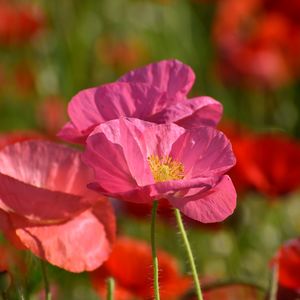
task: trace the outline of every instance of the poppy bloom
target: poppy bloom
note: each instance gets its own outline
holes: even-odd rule
[[[188,100],[187,95],[191,88],[195,80],[195,76],[191,68],[176,60],[168,60],[158,62],[130,72],[121,77],[117,82],[81,91],[73,97],[68,107],[68,113],[71,120],[63,128],[58,135],[63,139],[67,141],[83,143],[96,126],[104,122],[122,117],[132,117],[160,124],[173,122],[183,127],[187,128],[198,127],[202,125],[207,125],[214,126],[219,122],[222,112],[222,104],[209,97],[198,97]]]
[[[96,54],[99,60],[102,64],[106,65],[115,70],[122,71],[127,70],[138,65],[147,60],[148,55],[146,46],[142,42],[141,40],[129,38],[126,39],[124,38],[119,39],[109,35],[102,37],[97,41],[96,50]]]
[[[264,134],[262,135],[254,135],[248,137],[247,146],[244,142],[244,154],[239,156],[240,160],[240,172],[242,172],[250,185],[259,191],[270,197],[275,197],[287,194],[299,189],[300,185],[300,144],[296,141],[283,135],[277,134]]]
[[[28,249],[36,255],[52,264],[73,272],[79,272],[96,269],[108,257],[115,234],[115,222],[112,209],[106,198],[97,195],[86,188],[86,183],[90,175],[90,170],[80,161],[80,152],[55,143],[42,141],[26,141],[7,146],[0,151],[0,227],[10,241],[17,246]]]
[[[291,0],[287,6],[286,1],[282,0],[273,1],[271,0],[223,0],[219,2],[214,25],[214,38],[217,49],[217,68],[222,78],[229,83],[264,88],[277,88],[288,83],[300,74],[300,61],[299,57],[300,49],[300,8],[298,0]],[[230,16],[227,14],[230,10]]]
[[[258,294],[259,294],[255,288],[251,286],[239,284],[231,284],[226,286],[213,288],[206,291],[205,286],[204,284],[202,287],[205,300],[214,300],[218,299],[227,300],[256,300],[261,298],[258,298]],[[195,300],[198,298],[194,297],[189,297],[191,298],[187,298],[187,300]]]
[[[100,297],[105,297],[106,291],[106,286],[105,281],[107,277],[113,277],[116,282],[115,298],[119,300],[144,299],[153,299],[153,287],[151,278],[152,272],[152,262],[151,247],[145,242],[126,237],[120,237],[115,243],[109,259],[104,263],[102,267],[91,273],[91,278],[93,286],[98,293]],[[179,267],[176,259],[169,254],[163,251],[158,251],[158,257],[160,264],[159,278],[160,280],[160,292],[161,298],[166,300],[177,299],[185,293],[192,287],[192,281],[190,277],[181,275],[179,271]]]
[[[44,16],[42,12],[38,7],[31,5],[18,4],[14,4],[9,1],[0,1],[0,43],[7,45],[25,43],[32,39],[44,26]]]
[[[37,114],[36,112],[37,119],[44,131],[50,136],[54,136],[64,123],[65,123],[66,119],[65,107],[63,98],[59,96],[48,96],[41,102],[37,108]]]
[[[248,168],[249,162],[249,153],[256,150],[252,146],[253,134],[239,124],[227,121],[221,123],[219,127],[222,132],[224,132],[229,139],[232,145],[235,156],[237,161],[235,166],[228,172],[231,178],[238,193],[245,192],[253,188],[247,177]]]
[[[212,127],[204,127],[188,130],[174,124],[156,124],[134,119],[123,118],[104,123],[95,128],[86,141],[86,148],[83,154],[83,161],[95,170],[95,182],[88,184],[90,188],[108,196],[127,201],[139,203],[147,203],[164,198],[190,218],[206,223],[222,221],[232,213],[236,204],[236,193],[229,176],[224,175],[235,163],[235,158],[232,152],[230,143],[224,135]]]
[[[274,264],[278,264],[279,270],[279,274],[278,283],[280,288],[279,290],[279,294],[283,294],[285,293],[289,294],[296,293],[300,298],[300,238],[287,241],[286,243],[282,245],[272,263]],[[285,299],[284,297],[280,299]]]

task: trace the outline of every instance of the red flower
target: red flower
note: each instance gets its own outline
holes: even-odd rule
[[[17,65],[14,71],[14,81],[15,87],[18,91],[21,94],[25,95],[30,93],[34,91],[35,87],[35,75],[32,68],[30,67],[28,63],[23,63],[18,65]]]
[[[273,259],[272,264],[278,264],[279,270],[279,277],[278,282],[279,286],[277,298],[279,300],[297,300],[300,296],[300,238],[290,240],[283,244],[279,250],[275,258]]]
[[[232,179],[237,190],[239,194],[240,193],[248,191],[251,187],[251,184],[248,179],[246,175],[249,161],[249,150],[251,147],[252,139],[252,135],[249,131],[239,124],[227,121],[220,124],[220,130],[224,132],[227,135],[231,142],[233,150],[237,160],[236,164],[228,173]]]
[[[19,272],[26,272],[26,265],[25,263],[17,251],[8,244],[0,244],[0,272],[4,272],[6,271],[10,272],[12,269],[17,268]]]
[[[37,111],[37,118],[41,126],[46,132],[47,134],[51,136],[55,136],[57,131],[58,131],[65,122],[66,120],[65,106],[63,100],[63,98],[59,96],[49,96],[44,99],[44,101],[38,106]]]
[[[300,142],[282,134],[255,134],[237,124],[230,123],[226,123],[220,126],[232,143],[233,151],[237,160],[236,166],[229,173],[238,191],[241,192],[251,189],[255,189],[269,197],[275,197],[287,194],[297,190],[300,186]]]
[[[247,161],[244,161],[242,167],[248,169],[244,169],[245,174],[247,179],[251,185],[261,192],[271,197],[274,197],[287,194],[300,188],[300,145],[298,142],[280,134],[272,135],[262,135],[254,137],[249,142],[247,155],[248,157]]]
[[[290,240],[281,246],[273,263],[279,263],[279,284],[287,288],[300,291],[300,238]]]
[[[126,71],[141,64],[147,60],[148,56],[147,50],[144,44],[140,40],[136,39],[117,39],[112,36],[105,36],[100,39],[97,43],[96,53],[100,61],[105,65],[107,65],[121,72]]]
[[[145,242],[123,237],[117,240],[109,258],[101,268],[91,273],[92,284],[98,293],[100,297],[105,297],[106,290],[105,281],[107,277],[112,276],[116,281],[116,290],[115,292],[116,300],[147,299],[153,299],[152,269],[152,259],[150,246]],[[176,299],[185,293],[191,287],[192,282],[190,277],[180,275],[178,265],[176,259],[164,251],[158,251],[158,255],[160,271],[159,277],[161,293],[161,299],[169,300]]]
[[[42,11],[37,7],[32,5],[26,4],[14,4],[9,1],[0,1],[0,43],[9,45],[16,44],[25,43],[35,36],[38,32],[44,25],[44,17]]]
[[[218,52],[218,61],[217,65],[221,76],[224,80],[234,83],[271,88],[275,88],[285,84],[295,77],[299,75],[300,67],[300,61],[299,57],[300,49],[300,16],[299,1],[295,0],[291,1],[286,6],[286,1],[280,0],[276,1],[264,0],[224,0],[219,2],[214,28],[214,37]]]
[[[204,296],[205,300],[214,300],[218,299],[227,300],[254,300],[258,299],[258,294],[255,288],[251,286],[243,285],[234,284],[222,287],[213,289],[206,292],[204,292]]]

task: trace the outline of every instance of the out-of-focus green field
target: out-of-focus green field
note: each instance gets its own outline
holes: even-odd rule
[[[24,42],[9,43],[1,42],[0,48],[0,134],[18,130],[36,131],[52,138],[67,119],[66,111],[67,103],[79,90],[113,81],[126,72],[154,61],[175,58],[191,66],[197,75],[192,95],[209,95],[224,104],[224,120],[240,123],[254,132],[280,132],[295,138],[299,137],[300,87],[298,78],[272,89],[229,84],[221,80],[216,67],[218,56],[212,33],[218,7],[222,1],[138,0],[71,0],[39,1],[19,1],[18,4],[36,6],[42,16],[42,25],[35,35]],[[286,195],[280,195],[271,200],[257,190],[238,194],[238,205],[234,214],[217,228],[187,225],[189,235],[201,278],[252,282],[268,289],[271,274],[270,261],[283,241],[300,236],[300,203],[298,190]],[[92,288],[87,274],[71,274],[49,265],[50,280],[58,291],[58,299],[98,299]],[[159,247],[175,255],[180,262],[183,272],[188,272],[188,265],[181,239],[178,235],[175,220],[168,222],[159,219],[157,239]],[[120,211],[118,215],[118,233],[135,237],[149,241],[150,217],[139,219]],[[15,280],[32,299],[38,299],[37,292],[42,289],[40,265],[28,252],[25,256],[29,271],[25,278],[19,273]]]

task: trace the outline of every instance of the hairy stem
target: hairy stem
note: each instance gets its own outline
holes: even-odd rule
[[[182,236],[187,253],[191,269],[193,275],[195,288],[198,300],[203,300],[202,292],[201,291],[200,284],[196,267],[194,258],[190,244],[184,226],[180,212],[176,207],[174,210],[177,222],[178,227]]]
[[[152,213],[151,224],[151,238],[152,254],[153,266],[154,286],[154,299],[156,300],[160,300],[159,288],[158,271],[158,260],[156,250],[156,243],[155,239],[156,225],[156,215],[157,211],[158,201],[153,201]]]

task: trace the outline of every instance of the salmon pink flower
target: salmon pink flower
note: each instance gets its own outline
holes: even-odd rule
[[[66,124],[58,134],[60,137],[67,141],[84,143],[87,137],[98,124],[121,117],[132,117],[160,124],[173,122],[185,128],[198,127],[202,125],[214,126],[219,122],[222,112],[222,105],[213,99],[205,96],[187,99],[187,95],[191,88],[195,80],[195,76],[191,68],[176,60],[164,60],[130,72],[121,77],[117,82],[81,91],[73,97],[68,107],[68,113],[71,121]]]
[[[79,272],[96,269],[108,258],[115,232],[115,221],[111,206],[106,199],[87,189],[85,184],[90,176],[90,170],[80,161],[80,152],[55,143],[43,141],[27,141],[7,146],[0,151],[0,227],[10,241],[19,246],[28,249],[36,255],[52,264],[73,272]]]
[[[100,297],[105,297],[106,289],[105,279],[110,276],[114,278],[116,282],[115,298],[119,300],[144,299],[153,299],[153,289],[151,280],[152,268],[152,264],[151,247],[145,242],[126,237],[120,237],[116,242],[109,258],[102,267],[91,273],[92,284]],[[192,286],[192,281],[190,277],[181,275],[179,269],[178,263],[174,257],[163,251],[158,251],[158,258],[160,262],[160,274],[161,298],[166,300],[177,299],[188,291]]]
[[[95,128],[88,138],[86,148],[83,157],[84,162],[94,169],[95,181],[88,186],[104,195],[127,201],[139,203],[149,203],[164,198],[190,218],[206,223],[222,221],[232,213],[236,204],[236,193],[229,176],[223,175],[236,163],[229,141],[223,134],[212,127],[200,127],[196,129],[185,129],[175,124],[156,124],[134,119],[123,118],[104,123]]]

